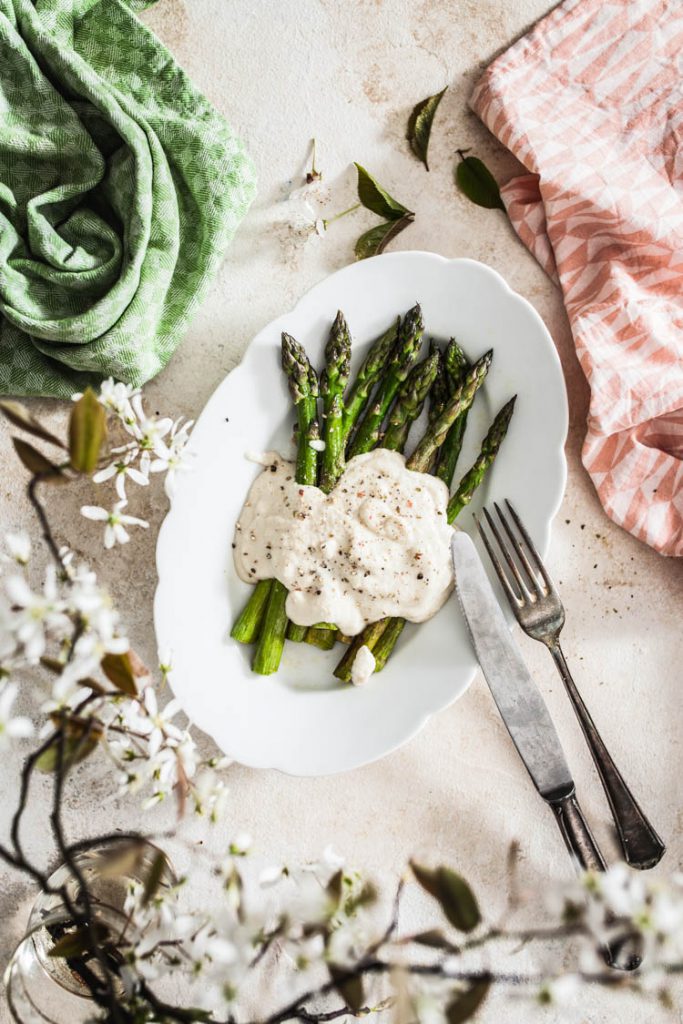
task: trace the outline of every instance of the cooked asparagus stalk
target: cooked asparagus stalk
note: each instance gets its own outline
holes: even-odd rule
[[[372,651],[379,640],[389,621],[387,618],[368,624],[362,632],[353,638],[351,643],[334,670],[334,676],[345,682],[350,682],[355,658],[362,646],[366,646]]]
[[[483,355],[466,375],[461,384],[450,397],[442,413],[431,423],[417,447],[407,462],[407,468],[426,473],[434,454],[442,445],[451,427],[457,418],[470,407],[478,389],[482,385],[491,364],[492,350]]]
[[[381,442],[381,446],[396,451],[402,451],[413,421],[419,416],[426,397],[437,373],[439,362],[439,353],[433,353],[413,368],[398,392],[391,414],[387,432]],[[312,627],[306,636],[306,641],[321,647],[324,630]],[[337,637],[333,632],[323,638],[329,648],[333,647]]]
[[[502,443],[506,435],[516,400],[514,395],[498,413],[484,439],[478,456],[473,465],[463,477],[448,504],[447,513],[449,523],[453,523],[461,511],[471,500],[477,488],[481,483],[494,461]]]
[[[453,478],[462,447],[467,422],[468,412],[464,411],[456,420],[450,430],[443,444],[439,455],[436,472],[450,490]],[[464,352],[456,340],[452,337],[446,350],[444,360],[452,389],[457,388],[471,366]]]
[[[424,327],[420,307],[417,303],[403,318],[398,334],[398,338],[385,373],[382,378],[377,393],[371,403],[350,445],[348,456],[352,457],[372,448],[378,443],[382,425],[398,391],[418,357]]]
[[[259,581],[253,589],[244,608],[232,627],[231,636],[240,642],[246,644],[254,643],[258,637],[270,592],[272,580],[264,580]]]
[[[327,494],[333,487],[344,469],[344,436],[343,423],[344,407],[343,398],[350,372],[351,340],[347,325],[342,312],[338,311],[331,330],[325,353],[326,364],[320,380],[320,391],[323,401],[324,433],[325,448],[322,455],[319,485]]]
[[[316,442],[320,440],[319,422],[315,419],[309,424],[308,435],[307,453],[301,455],[302,468],[305,460],[306,472],[299,473],[299,469],[297,468],[297,482],[302,483],[315,484],[317,476],[317,452],[315,446],[312,442]],[[307,628],[289,620],[286,631],[286,638],[294,642],[302,642],[306,636]],[[300,435],[297,450],[297,467],[299,466],[299,453],[302,447],[301,442]],[[314,458],[311,462],[309,453],[313,453]]]
[[[418,364],[413,367],[399,391],[389,417],[387,429],[380,446],[396,451],[402,451],[407,440],[411,425],[420,415],[426,398],[438,372],[440,356],[438,352],[434,351]]]
[[[449,387],[445,364],[443,356],[434,339],[430,339],[429,354],[438,353],[438,369],[436,377],[429,395],[428,418],[430,424],[434,423],[437,418],[443,411],[452,389]]]
[[[284,331],[282,337],[282,366],[288,380],[290,394],[297,410],[298,424],[298,437],[296,467],[296,480],[301,484],[315,485],[317,476],[317,453],[310,443],[317,435],[317,407],[318,385],[317,376],[302,346]],[[288,626],[285,610],[287,590],[279,581],[273,579],[252,664],[253,670],[260,674],[270,674],[277,671],[281,658]]]
[[[371,392],[385,369],[391,353],[397,341],[400,316],[385,333],[373,343],[355,378],[345,402],[343,417],[343,431],[346,442],[360,417],[365,410]]]
[[[462,479],[449,503],[447,513],[449,523],[453,523],[460,512],[471,500],[475,492],[493,463],[506,434],[516,401],[516,395],[503,407],[495,418],[483,442],[479,456],[471,468]],[[371,641],[371,649],[375,659],[375,672],[382,671],[405,625],[405,619],[394,618],[385,622],[385,626]],[[350,656],[353,645],[346,654]]]

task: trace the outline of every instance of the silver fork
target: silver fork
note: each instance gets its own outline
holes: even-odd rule
[[[559,637],[565,622],[565,612],[560,598],[528,533],[511,503],[506,500],[508,515],[494,502],[495,508],[501,529],[487,509],[482,510],[489,530],[475,517],[480,534],[514,613],[522,629],[531,637],[545,644],[552,655],[580,723],[608,799],[626,861],[635,868],[646,869],[657,864],[665,852],[665,845],[639,806],[607,749],[575,684],[560,646]],[[493,536],[506,565],[506,569],[497,554],[489,533]]]

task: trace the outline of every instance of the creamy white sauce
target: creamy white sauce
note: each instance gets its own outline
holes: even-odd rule
[[[453,587],[453,574],[450,553],[451,528],[447,522],[448,488],[435,476],[406,470],[404,456],[383,448],[351,459],[335,488],[327,495],[316,487],[296,484],[293,465],[272,452],[258,459],[265,467],[252,486],[237,523],[233,545],[236,570],[243,580],[253,583],[266,578],[277,578],[289,591],[285,610],[292,621],[303,626],[324,621],[333,622],[347,635],[357,635],[368,623],[389,616],[400,616],[414,622],[426,621],[440,609]]]
[[[351,680],[353,684],[357,686],[365,683],[371,676],[374,673],[376,662],[375,658],[371,650],[366,645],[362,645],[356,654],[352,665]]]

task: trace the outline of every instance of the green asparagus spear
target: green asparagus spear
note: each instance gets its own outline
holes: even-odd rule
[[[401,452],[413,421],[419,416],[426,396],[437,372],[439,356],[433,353],[413,368],[398,393],[391,415],[387,432],[381,443],[382,447]],[[306,637],[306,641],[321,646],[323,639],[330,649],[338,637],[333,633],[323,637],[324,630],[312,627]]]
[[[349,458],[368,450],[377,444],[383,422],[400,387],[406,378],[419,353],[424,326],[420,307],[417,303],[402,319],[397,342],[376,394],[357,430],[349,449]]]
[[[492,464],[505,437],[515,404],[516,395],[502,408],[496,417],[483,442],[479,457],[460,483],[448,506],[448,522],[452,523],[465,505],[469,503],[474,493]],[[379,672],[385,665],[405,625],[405,619],[394,618],[385,622],[385,626],[375,638],[371,636],[369,645],[375,658],[375,672]],[[346,653],[351,667],[356,651],[352,645]]]
[[[374,672],[380,672],[383,668],[397,642],[400,635],[406,623],[406,619],[401,617],[395,617],[389,620],[385,628],[372,649],[373,656],[375,657],[375,667]]]
[[[452,387],[456,387],[460,382],[463,375],[470,367],[470,363],[461,347],[455,338],[451,338],[446,348],[444,355],[444,361],[445,367],[450,379]]]
[[[360,417],[364,411],[371,392],[386,367],[390,354],[396,344],[400,322],[400,316],[385,333],[373,343],[355,378],[345,402],[343,418],[343,431],[346,442]]]
[[[335,645],[337,637],[337,632],[336,628],[312,626],[306,630],[304,639],[306,643],[316,646],[324,650],[331,650]]]
[[[316,434],[318,379],[302,346],[284,331],[282,337],[282,367],[287,377],[291,396],[297,410],[298,422],[298,436],[296,470],[297,483],[315,485],[317,473],[317,454],[310,442]],[[272,674],[279,666],[288,625],[285,609],[287,590],[279,581],[273,579],[252,664],[253,670],[260,674]]]
[[[428,415],[429,424],[432,424],[444,410],[446,402],[451,393],[451,389],[448,385],[445,365],[443,356],[439,348],[434,339],[430,339],[429,354],[437,353],[438,357],[438,368],[436,377],[429,394]]]
[[[474,464],[461,480],[447,507],[448,522],[453,523],[461,511],[471,500],[475,491],[491,466],[506,435],[516,400],[515,395],[499,412],[495,418],[482,444],[480,452]]]
[[[345,682],[351,682],[352,670],[357,653],[362,646],[366,646],[372,651],[388,624],[389,620],[385,618],[376,622],[368,624],[362,632],[352,639],[352,641],[334,671],[334,676]]]
[[[489,369],[492,357],[492,350],[479,359],[452,395],[443,411],[428,428],[419,444],[407,462],[407,467],[413,470],[425,472],[429,466],[433,455],[443,443],[453,423],[471,404]]]
[[[314,459],[309,464],[308,460],[309,456],[306,456],[306,474],[297,472],[297,483],[315,483],[317,475],[317,452],[314,443],[320,440],[319,422],[315,419],[310,422],[308,430],[308,451],[313,453]],[[301,642],[306,638],[307,627],[288,621],[286,633],[286,638],[294,642]],[[299,461],[299,453],[302,446],[298,443],[297,450],[297,465]],[[302,454],[301,459],[303,465],[304,458]]]
[[[323,401],[324,431],[325,448],[323,452],[319,484],[322,490],[327,493],[332,489],[344,469],[344,442],[343,419],[344,409],[343,396],[349,378],[351,349],[351,339],[345,319],[341,311],[338,312],[331,330],[325,353],[326,364],[320,380],[320,390]]]
[[[450,491],[455,470],[461,451],[467,423],[468,411],[464,411],[456,420],[450,430],[440,450],[436,472],[437,476],[445,482]],[[471,365],[462,349],[453,337],[446,350],[444,359],[452,389],[458,387]]]
[[[240,642],[246,644],[254,643],[258,636],[271,588],[272,580],[263,580],[259,581],[253,589],[249,599],[243,610],[232,627],[231,636]]]
[[[440,357],[439,352],[435,351],[413,367],[398,393],[389,417],[387,430],[381,442],[382,447],[396,451],[402,451],[407,439],[411,425],[419,417],[425,400],[438,372]]]

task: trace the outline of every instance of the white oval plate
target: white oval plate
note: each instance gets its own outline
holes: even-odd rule
[[[471,359],[494,347],[493,367],[470,415],[465,446],[455,478],[470,465],[493,415],[512,394],[519,395],[510,430],[497,461],[471,507],[462,513],[458,524],[470,531],[473,514],[484,502],[508,496],[516,504],[543,554],[548,548],[550,524],[562,498],[567,473],[563,450],[567,427],[567,402],[562,372],[554,344],[538,314],[489,267],[467,259],[449,260],[428,252],[398,252],[355,263],[326,278],[301,299],[295,309],[270,324],[253,340],[242,362],[217,388],[194,427],[192,445],[195,455],[190,473],[184,474],[158,538],[155,620],[159,649],[172,651],[172,686],[190,719],[230,756],[245,765],[309,776],[345,771],[380,758],[414,736],[432,714],[459,698],[475,676],[476,662],[454,598],[427,624],[407,627],[388,666],[362,687],[340,686],[331,674],[342,648],[325,653],[309,645],[288,643],[278,674],[265,678],[250,672],[251,649],[230,640],[229,628],[250,593],[234,572],[231,550],[234,523],[258,468],[244,458],[245,451],[290,450],[293,410],[279,362],[281,330],[286,329],[304,345],[314,364],[321,367],[327,331],[338,308],[344,309],[353,336],[355,360],[398,313],[420,301],[428,334],[443,339],[456,335]]]

